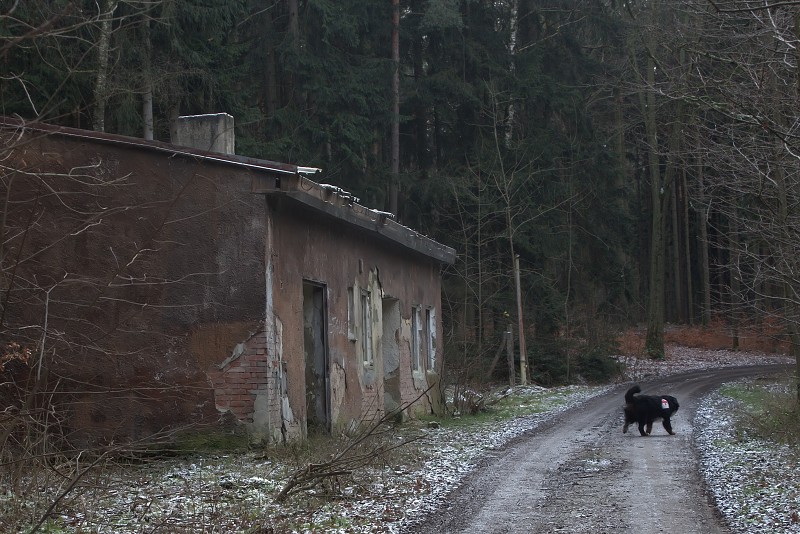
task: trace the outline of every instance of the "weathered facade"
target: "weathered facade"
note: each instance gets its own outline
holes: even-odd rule
[[[28,347],[43,358],[29,363],[40,381],[45,380],[64,410],[63,431],[74,440],[139,439],[175,425],[223,420],[245,427],[255,441],[284,442],[303,438],[310,431],[341,431],[423,396],[407,410],[408,414],[438,410],[441,363],[441,266],[454,262],[454,251],[393,221],[389,214],[366,208],[342,189],[309,180],[312,169],[107,134],[41,125],[26,125],[7,119],[2,122],[4,230],[3,287],[8,289],[0,341]]]

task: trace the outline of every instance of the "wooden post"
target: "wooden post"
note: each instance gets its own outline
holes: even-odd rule
[[[504,347],[507,343],[507,332],[504,332],[501,341],[495,354],[492,362],[487,372],[486,377],[487,381],[491,381],[491,378],[502,353]]]
[[[515,367],[514,362],[513,339],[513,325],[509,324],[506,333],[505,331],[506,341],[506,350],[508,363],[509,373],[509,383],[510,387],[515,387]]]
[[[519,260],[519,255],[515,255],[514,260],[514,275],[515,279],[518,319],[519,338],[520,350],[520,367],[521,385],[527,385],[527,358],[525,341],[523,315],[522,311],[521,290]]]

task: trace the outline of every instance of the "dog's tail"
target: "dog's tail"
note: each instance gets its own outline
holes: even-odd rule
[[[626,403],[630,404],[634,402],[634,394],[642,392],[641,391],[641,389],[639,385],[635,385],[629,389],[626,393],[625,395],[625,399]]]

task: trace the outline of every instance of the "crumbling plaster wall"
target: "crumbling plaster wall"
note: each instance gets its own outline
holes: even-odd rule
[[[284,347],[289,385],[288,400],[296,417],[302,421],[305,417],[304,385],[295,378],[304,376],[302,356],[302,283],[304,279],[324,284],[327,289],[328,337],[331,418],[333,429],[344,430],[384,410],[383,390],[384,370],[383,352],[382,297],[397,299],[402,318],[395,342],[403,402],[412,400],[428,387],[431,377],[438,377],[438,369],[418,375],[416,381],[411,372],[410,341],[411,306],[420,304],[441,309],[440,264],[392,244],[369,239],[362,233],[284,200],[275,199],[270,202],[274,225],[274,311],[284,324]],[[359,293],[364,288],[373,294],[372,305],[374,360],[372,366],[365,364],[359,340],[360,332],[350,330],[350,315],[361,316]],[[430,412],[433,406],[424,398],[411,412]],[[354,308],[348,311],[348,288],[352,288]]]
[[[374,420],[382,414],[384,409],[383,389],[384,369],[383,348],[383,325],[382,302],[384,294],[380,281],[378,268],[374,266],[364,273],[363,260],[358,262],[358,269],[348,286],[353,292],[352,310],[348,313],[349,328],[354,335],[349,339],[355,351],[357,375],[361,394],[361,405],[357,419],[348,413],[347,426],[354,428]],[[360,342],[366,334],[361,330],[366,328],[360,319],[369,316],[370,324],[368,329],[371,357],[366,352],[366,347]],[[360,296],[364,293],[369,295],[369,312],[365,314],[363,308],[363,302]]]
[[[431,388],[420,401],[409,408],[410,414],[442,413],[441,395],[438,384],[441,374],[443,349],[441,343],[442,325],[439,319],[441,307],[441,291],[439,266],[433,263],[416,265],[407,272],[402,273],[403,283],[408,290],[403,308],[400,333],[401,357],[401,368],[406,369],[408,373],[400,383],[402,399],[409,401]],[[413,371],[411,347],[412,343],[412,316],[414,307],[430,308],[437,318],[435,324],[436,330],[433,334],[436,344],[436,369],[429,369],[423,360],[421,370]]]

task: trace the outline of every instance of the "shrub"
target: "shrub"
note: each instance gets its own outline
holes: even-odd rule
[[[597,383],[607,382],[620,374],[623,370],[622,364],[612,357],[620,351],[613,340],[602,340],[591,344],[578,340],[572,340],[560,340],[545,344],[534,345],[532,352],[534,367],[533,378],[535,382],[544,385],[559,385],[582,382]]]

